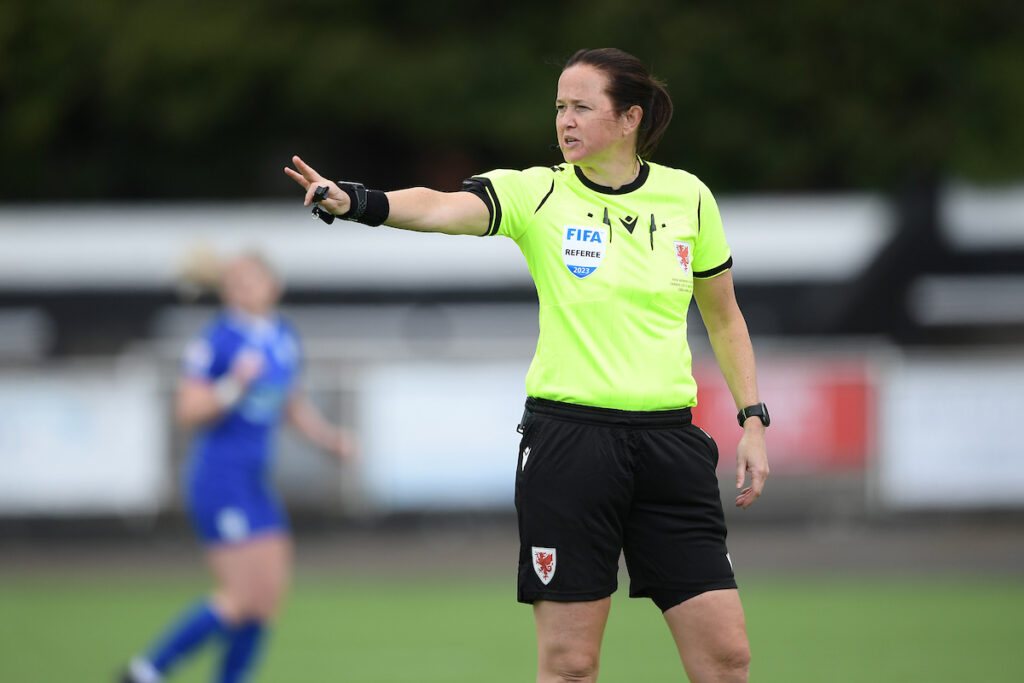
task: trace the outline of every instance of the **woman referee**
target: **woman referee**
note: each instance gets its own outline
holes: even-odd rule
[[[560,74],[555,105],[558,142],[566,163],[520,171],[497,170],[468,179],[460,192],[446,193],[420,188],[384,193],[354,183],[331,183],[297,157],[285,172],[306,190],[304,203],[329,222],[336,215],[365,224],[447,234],[504,235],[518,242],[539,292],[540,336],[528,376],[515,494],[520,534],[518,600],[533,604],[538,640],[538,682],[597,679],[600,645],[616,583],[619,553],[625,553],[632,597],[649,597],[662,610],[691,681],[747,681],[750,657],[744,617],[726,545],[726,531],[716,478],[717,446],[690,418],[697,394],[686,337],[686,315],[691,297],[696,299],[717,359],[735,401],[743,431],[737,457],[737,489],[751,476],[735,501],[745,509],[761,494],[768,472],[765,438],[768,414],[757,393],[754,356],[747,328],[734,296],[730,255],[713,195],[695,175],[648,161],[671,118],[672,104],[664,88],[636,57],[615,49],[577,51]]]

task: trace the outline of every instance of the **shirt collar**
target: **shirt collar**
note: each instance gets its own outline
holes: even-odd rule
[[[640,164],[640,169],[636,178],[632,181],[618,188],[613,188],[595,183],[586,177],[582,170],[579,166],[573,165],[574,172],[582,184],[593,191],[605,194],[611,194],[616,195],[629,193],[643,186],[649,175],[650,171],[650,167],[648,163],[638,157]]]
[[[269,339],[274,335],[277,327],[278,317],[273,313],[267,316],[257,316],[238,309],[233,308],[227,310],[227,317],[229,324],[243,332],[251,341],[261,341]]]

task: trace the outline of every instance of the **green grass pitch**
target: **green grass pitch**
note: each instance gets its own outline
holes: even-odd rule
[[[1024,580],[861,578],[808,579],[759,577],[744,581],[742,591],[754,656],[751,680],[760,683],[1010,682],[1024,680]],[[461,683],[534,681],[535,651],[530,608],[515,604],[512,577],[428,578],[421,579],[334,576],[299,572],[288,604],[272,636],[257,682]],[[143,647],[174,613],[206,589],[202,574],[87,576],[52,571],[40,576],[0,575],[0,682],[53,683],[64,681],[110,681],[124,658]],[[615,597],[603,647],[601,680],[608,682],[685,681],[670,636],[657,610],[647,601],[627,599],[623,587]],[[184,666],[172,680],[183,683],[207,682],[213,653],[211,649]]]

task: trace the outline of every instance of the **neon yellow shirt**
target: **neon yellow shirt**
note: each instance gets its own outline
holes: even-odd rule
[[[463,189],[483,198],[491,214],[488,235],[500,234],[515,240],[525,257],[538,291],[540,339],[525,382],[528,396],[606,408],[649,411],[688,407],[697,403],[697,387],[691,373],[691,355],[686,336],[686,319],[695,277],[713,277],[731,267],[732,261],[716,203],[709,189],[691,173],[643,161],[638,179],[616,190],[596,185],[572,164],[515,171],[498,169],[467,180]]]

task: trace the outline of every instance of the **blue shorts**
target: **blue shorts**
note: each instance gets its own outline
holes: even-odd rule
[[[276,533],[289,533],[289,524],[283,506],[269,485],[265,469],[211,464],[207,462],[192,462],[186,474],[187,507],[194,527],[201,540],[208,545],[231,544],[244,542],[258,536]]]

